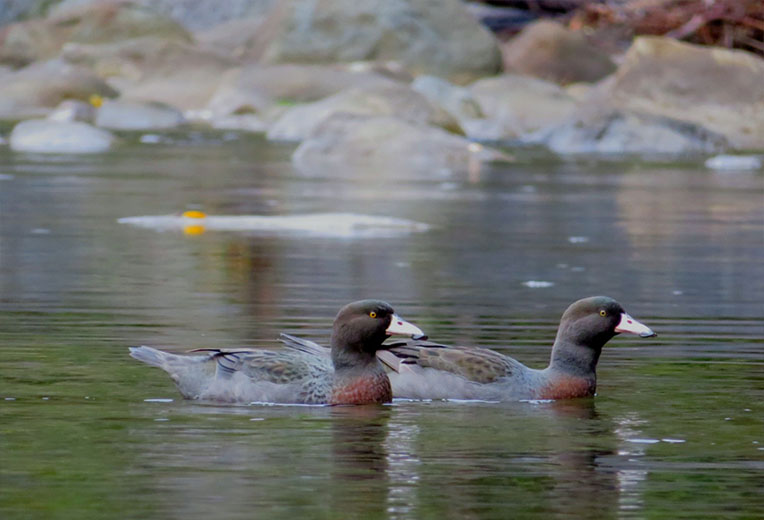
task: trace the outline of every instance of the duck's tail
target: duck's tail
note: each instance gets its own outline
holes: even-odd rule
[[[131,357],[147,364],[167,370],[169,360],[173,357],[180,357],[180,356],[162,351],[146,346],[133,346],[129,348]]]

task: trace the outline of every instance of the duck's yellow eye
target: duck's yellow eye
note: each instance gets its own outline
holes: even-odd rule
[[[375,318],[377,317],[377,313],[375,311],[371,311],[369,314],[369,315],[371,318]]]
[[[599,311],[600,316],[605,317],[607,314],[605,310],[600,310],[600,313]]]

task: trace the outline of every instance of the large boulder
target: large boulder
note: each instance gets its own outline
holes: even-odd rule
[[[72,153],[98,153],[108,150],[114,140],[112,135],[108,131],[96,128],[86,123],[77,121],[69,122],[46,120],[29,120],[17,124],[13,129],[10,135],[9,142],[12,150],[25,152],[67,154]]]
[[[46,19],[35,19],[16,23],[0,28],[0,63],[14,67],[19,68],[40,60],[51,59],[57,55],[67,38],[68,32],[66,28],[60,27]]]
[[[473,97],[477,100],[486,116],[483,123],[474,129],[475,135],[470,127],[466,127],[468,135],[477,139],[496,140],[515,139],[556,126],[567,120],[577,108],[579,102],[554,83],[530,77],[512,74],[505,75],[480,80],[470,85],[469,89]]]
[[[605,93],[611,105],[646,114],[665,117],[702,126],[715,133],[725,136],[734,148],[764,149],[764,60],[746,52],[699,46],[678,42],[672,39],[655,37],[642,37],[636,39],[626,55],[624,61],[607,85]]]
[[[200,109],[206,106],[226,71],[238,65],[237,60],[181,42],[155,37],[145,37],[102,45],[66,44],[62,54],[68,61],[86,66],[115,86],[125,99],[166,103],[182,109]]]
[[[578,82],[594,82],[612,73],[616,67],[609,55],[589,43],[580,31],[572,31],[554,21],[544,20],[527,25],[515,38],[502,45],[502,52],[505,71],[533,76],[563,85]]]
[[[455,173],[467,173],[479,170],[481,162],[508,160],[507,156],[435,127],[408,122],[398,118],[382,116],[372,117],[338,114],[323,122],[310,137],[301,143],[292,155],[292,164],[305,175],[330,174],[343,176],[374,175],[381,179],[407,177],[413,173],[424,174],[434,178],[447,177]]]
[[[461,132],[458,122],[446,112],[432,104],[422,95],[403,85],[393,85],[378,87],[349,89],[319,101],[294,107],[286,111],[273,125],[267,133],[270,140],[299,141],[311,134],[324,121],[335,114],[342,113],[370,116],[393,116],[408,122],[418,124],[439,126],[455,132]]]
[[[99,127],[115,130],[155,130],[176,128],[185,122],[182,113],[173,107],[159,103],[146,103],[131,101],[118,100],[116,101],[107,101],[98,109],[95,119],[95,124]]]
[[[0,119],[15,120],[46,115],[64,100],[69,99],[88,101],[95,95],[101,97],[114,97],[118,93],[87,69],[59,60],[52,60],[47,62],[36,63],[14,72],[6,74],[0,86]]]
[[[279,0],[264,23],[253,49],[253,55],[268,63],[307,63],[388,60],[400,61],[413,72],[437,75],[461,83],[498,72],[501,68],[501,58],[496,39],[468,13],[460,0]]]
[[[128,2],[106,1],[108,2],[91,1],[76,3],[44,19],[37,19],[16,23],[0,29],[0,62],[19,67],[41,60],[51,59],[57,56],[66,42],[100,44],[151,36],[162,39],[190,43],[192,39],[191,35],[177,23],[150,10]]]

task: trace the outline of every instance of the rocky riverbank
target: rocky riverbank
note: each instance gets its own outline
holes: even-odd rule
[[[5,138],[18,151],[92,153],[119,146],[114,132],[157,131],[191,125],[265,134],[268,139],[299,143],[293,158],[301,172],[371,161],[378,167],[440,171],[467,170],[479,161],[506,160],[507,156],[487,146],[542,145],[559,154],[705,154],[764,150],[764,60],[748,52],[693,45],[662,37],[638,37],[624,54],[611,56],[590,45],[580,34],[552,21],[535,22],[504,44],[472,16],[460,0],[254,0],[226,3],[226,9],[203,9],[205,2],[174,2],[65,0],[35,18],[0,26],[0,119],[21,123]]]

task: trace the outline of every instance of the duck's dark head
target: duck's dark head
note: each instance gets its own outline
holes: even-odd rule
[[[410,336],[416,338],[424,337],[422,330],[396,315],[393,308],[386,302],[378,300],[361,300],[349,304],[343,307],[336,316],[333,327],[331,342],[333,358],[342,353],[367,353],[371,359],[385,339],[392,335]]]

